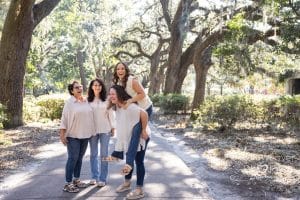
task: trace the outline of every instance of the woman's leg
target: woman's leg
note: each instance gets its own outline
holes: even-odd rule
[[[79,139],[67,137],[68,142],[67,145],[67,149],[68,157],[65,169],[65,178],[67,183],[68,183],[72,182],[74,170],[79,156],[80,143]]]
[[[108,162],[103,161],[102,157],[103,158],[108,156],[108,149],[110,137],[110,134],[108,133],[102,133],[98,136],[100,136],[100,150],[101,166],[100,181],[106,183],[106,181],[108,173]]]
[[[139,187],[143,187],[144,180],[145,174],[145,170],[144,161],[147,145],[150,139],[149,138],[146,140],[146,144],[144,150],[142,150],[138,152],[137,153],[135,160],[136,164],[136,169],[137,179],[136,186]]]
[[[142,130],[141,122],[140,122],[134,127],[131,139],[129,144],[127,153],[126,154],[126,164],[128,164],[133,167],[134,159],[137,152],[139,141]],[[146,111],[148,114],[149,121],[152,114],[153,110],[153,106],[151,105]]]
[[[98,133],[97,135],[93,136],[89,139],[90,149],[90,163],[92,179],[96,179],[94,180],[99,181],[99,172],[98,149],[99,137],[100,137]]]
[[[152,104],[149,108],[148,107],[146,111],[148,115],[148,120],[150,121],[153,111],[153,107]]]
[[[142,129],[141,122],[138,122],[133,128],[131,139],[129,144],[128,149],[126,153],[126,164],[130,165],[132,168],[134,165],[134,160],[136,156],[139,143],[140,139],[140,137]]]
[[[79,139],[80,143],[79,150],[78,160],[77,160],[74,170],[74,177],[75,179],[79,179],[80,177],[81,170],[82,164],[82,160],[85,153],[88,145],[88,140],[90,139]]]

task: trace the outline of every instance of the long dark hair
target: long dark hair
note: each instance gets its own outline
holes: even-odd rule
[[[118,84],[119,80],[121,81],[121,85],[125,88],[126,88],[126,84],[129,76],[133,74],[130,73],[130,71],[128,67],[127,64],[126,64],[122,62],[118,62],[115,66],[114,68],[113,81],[114,84]],[[125,80],[120,80],[118,76],[117,75],[117,67],[120,63],[121,64],[124,66],[126,73],[124,79]]]
[[[99,83],[100,84],[102,88],[99,96],[102,101],[105,101],[107,97],[107,95],[106,88],[104,83],[101,79],[97,78],[96,78],[92,80],[89,85],[88,92],[88,99],[87,97],[88,102],[92,102],[94,100],[95,96],[94,92],[92,88],[92,87],[95,81]]]
[[[110,89],[114,89],[116,92],[117,97],[120,102],[123,103],[127,101],[128,99],[133,98],[126,92],[124,87],[119,85],[114,85],[110,87]],[[116,109],[116,107],[115,106],[110,100],[109,104],[108,108],[114,107],[112,108]]]

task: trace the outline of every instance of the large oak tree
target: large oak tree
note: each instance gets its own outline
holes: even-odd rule
[[[35,0],[12,0],[5,20],[0,43],[0,86],[0,101],[6,108],[7,119],[4,123],[4,128],[10,128],[19,126],[23,124],[22,110],[23,104],[23,94],[24,92],[23,83],[25,72],[25,65],[28,52],[30,47],[33,31],[38,24],[53,10],[60,0],[44,0],[36,4],[35,5]]]

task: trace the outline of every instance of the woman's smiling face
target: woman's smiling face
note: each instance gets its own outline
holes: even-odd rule
[[[118,64],[116,69],[117,75],[119,78],[119,79],[123,80],[126,75],[126,71],[125,66],[121,63],[119,64]]]
[[[117,104],[118,103],[118,99],[117,94],[115,89],[111,88],[109,92],[109,97],[110,101],[114,104]]]

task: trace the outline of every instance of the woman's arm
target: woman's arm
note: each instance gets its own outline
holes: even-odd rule
[[[132,86],[133,90],[138,94],[136,95],[127,101],[127,102],[131,103],[139,101],[145,98],[146,94],[143,87],[140,83],[135,77],[132,81]]]
[[[147,112],[142,109],[140,109],[140,118],[142,127],[142,131],[141,136],[144,140],[147,140],[149,136],[146,130],[148,123],[148,116]]]

